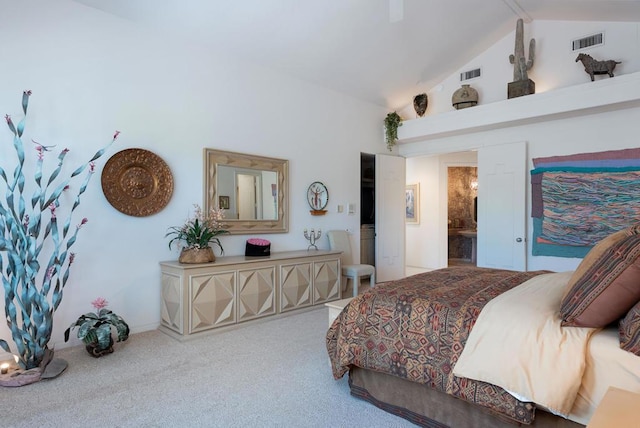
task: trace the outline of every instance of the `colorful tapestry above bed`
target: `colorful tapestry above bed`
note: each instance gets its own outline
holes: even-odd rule
[[[582,258],[596,243],[613,233],[636,223],[640,216],[640,148],[601,152],[539,158],[533,158],[534,168],[531,172],[533,232],[532,255],[539,255]]]

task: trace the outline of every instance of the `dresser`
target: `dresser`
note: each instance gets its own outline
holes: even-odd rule
[[[161,322],[160,329],[177,338],[188,337],[212,330],[279,315],[341,299],[340,251],[297,251],[273,253],[267,257],[248,257],[242,256],[218,257],[214,263],[198,264],[182,264],[176,261],[161,262]]]

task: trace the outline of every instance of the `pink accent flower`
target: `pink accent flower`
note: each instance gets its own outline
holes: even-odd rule
[[[11,116],[7,114],[6,113],[5,118],[6,121],[9,125],[12,121],[11,120]]]
[[[52,202],[48,207],[51,212],[51,218],[54,219],[56,218],[56,212],[55,214],[56,208],[56,207],[54,203]]]
[[[30,218],[28,214],[25,214],[24,218],[23,219],[23,224],[25,231],[28,227],[28,226]]]
[[[120,131],[116,130],[113,137],[114,140],[117,139],[120,133]]]
[[[78,230],[80,228],[88,222],[88,219],[87,218],[83,218],[80,224],[77,225]]]
[[[69,258],[69,266],[74,262],[76,254],[72,252],[71,251]]]
[[[91,302],[91,303],[97,311],[98,310],[99,310],[106,307],[108,305],[108,301],[101,297],[98,297],[98,298]]]
[[[68,148],[64,148],[66,149],[63,149],[61,153],[64,154],[68,153],[70,150]]]
[[[49,279],[50,280],[53,276],[55,272],[55,266],[51,266],[47,271],[46,275],[47,279]]]
[[[32,94],[32,91],[30,90],[25,90],[27,91],[23,91],[23,93],[29,96],[33,95]]]
[[[67,184],[63,189],[63,191],[68,191],[70,188],[69,184],[68,186]]]
[[[94,173],[95,171],[95,164],[94,162],[90,162],[89,165],[89,171],[90,173]]]

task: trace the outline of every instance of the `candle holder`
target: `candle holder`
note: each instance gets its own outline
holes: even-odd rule
[[[317,246],[315,245],[316,241],[320,238],[321,234],[321,229],[318,229],[317,232],[313,229],[311,229],[309,234],[308,229],[304,229],[304,237],[309,241],[310,245],[309,245],[307,250],[311,250],[309,249],[314,248],[318,250]]]

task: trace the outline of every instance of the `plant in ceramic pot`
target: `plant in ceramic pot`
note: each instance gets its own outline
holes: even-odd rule
[[[65,342],[68,341],[70,332],[73,328],[78,327],[77,336],[86,346],[87,351],[96,358],[113,352],[113,341],[112,330],[115,329],[117,336],[117,342],[128,340],[130,330],[128,325],[123,318],[106,308],[108,302],[103,298],[98,298],[91,303],[97,312],[91,312],[81,315],[64,333]]]
[[[218,208],[212,208],[205,214],[199,205],[194,204],[195,210],[193,216],[187,219],[184,225],[171,227],[165,237],[173,237],[169,242],[169,249],[174,242],[182,250],[178,262],[185,263],[200,263],[211,262],[215,260],[215,256],[211,247],[212,244],[219,246],[222,255],[224,251],[218,236],[230,233],[224,227],[222,221],[224,217],[224,209]]]
[[[68,175],[63,174],[63,164],[69,152],[66,148],[61,150],[57,157],[57,166],[50,168],[42,167],[54,146],[46,146],[34,140],[29,146],[33,148],[33,152],[26,152],[22,141],[31,91],[24,91],[22,98],[23,117],[16,126],[9,115],[5,116],[6,123],[13,136],[13,148],[17,159],[16,165],[6,169],[1,165],[11,159],[5,150],[0,150],[0,194],[5,196],[0,201],[0,274],[4,291],[5,316],[14,344],[13,348],[4,340],[0,339],[0,347],[9,353],[13,353],[21,370],[25,375],[24,381],[17,380],[18,384],[26,384],[40,380],[39,374],[33,377],[34,370],[43,372],[53,355],[48,346],[53,327],[54,312],[61,302],[75,256],[70,250],[76,241],[79,230],[88,222],[85,217],[74,227],[72,223],[73,216],[95,170],[95,162],[118,137],[118,130],[108,145],[95,153],[90,160],[76,168]],[[34,166],[24,165],[30,154],[35,155]],[[32,179],[28,181],[26,171],[33,174]]]

